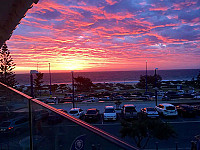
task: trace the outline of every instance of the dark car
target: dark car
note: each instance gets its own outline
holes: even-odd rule
[[[152,118],[158,118],[159,116],[159,115],[156,109],[152,107],[149,107],[141,109],[141,113],[147,117]]]
[[[194,109],[195,108],[191,106],[186,104],[182,104],[177,106],[176,107],[179,115],[183,117],[195,117],[196,113]]]
[[[122,108],[122,114],[125,120],[126,119],[130,119],[137,118],[138,117],[136,109],[134,105],[132,104],[125,104]]]
[[[21,132],[27,131],[26,130],[29,126],[29,121],[27,116],[19,116],[21,117],[17,117],[6,121],[3,121],[0,125],[0,133],[9,134],[14,133],[19,134]]]
[[[100,117],[99,110],[95,108],[90,108],[92,109],[88,109],[85,115],[85,121],[89,121],[87,122],[93,121],[97,121]]]

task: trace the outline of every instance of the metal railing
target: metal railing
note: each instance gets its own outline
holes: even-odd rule
[[[44,137],[46,142],[47,143],[39,144],[40,148],[42,147],[45,149],[58,149],[69,149],[69,146],[72,150],[74,141],[78,141],[79,146],[81,146],[80,140],[77,140],[77,136],[79,139],[83,134],[86,138],[85,149],[113,149],[135,150],[139,149],[135,147],[104,131],[94,126],[74,117],[51,106],[29,96],[21,92],[2,83],[0,83],[0,88],[5,90],[7,94],[5,97],[10,97],[9,101],[12,101],[12,104],[17,105],[21,105],[19,108],[15,108],[15,111],[20,110],[22,105],[23,100],[23,107],[27,106],[26,107],[28,111],[24,111],[23,114],[29,114],[29,132],[28,136],[29,144],[28,149],[38,149],[36,145],[37,138]],[[50,114],[58,115],[57,118],[62,117],[62,123],[58,125],[49,125],[46,121],[41,123],[33,119],[35,118],[34,113],[38,109],[42,109],[46,110]],[[17,99],[14,103],[13,100],[15,94],[21,97],[22,101],[20,101],[20,104],[17,104]],[[39,129],[36,128],[42,128],[44,131],[40,133],[43,136],[38,136],[35,131]],[[22,146],[23,140],[24,142],[24,137],[17,136],[16,139],[20,138],[19,142]],[[41,127],[37,124],[42,124]],[[9,98],[5,98],[8,100]],[[18,99],[20,98],[15,98]],[[46,148],[45,147],[46,144]]]

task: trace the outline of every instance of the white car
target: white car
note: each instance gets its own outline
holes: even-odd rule
[[[80,119],[84,117],[84,111],[82,109],[78,108],[73,108],[69,111],[69,115],[73,116]]]
[[[159,116],[159,115],[156,109],[152,107],[148,107],[141,109],[141,112],[145,115],[150,118],[158,118]]]
[[[117,112],[116,114],[114,106],[105,106],[104,114],[103,115],[103,119],[106,120],[117,120]]]
[[[164,104],[159,104],[159,105],[155,107],[159,114],[165,116],[177,116],[178,114],[176,107],[174,105],[167,103],[162,103]]]

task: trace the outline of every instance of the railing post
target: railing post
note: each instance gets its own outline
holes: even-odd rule
[[[156,150],[158,150],[158,142],[154,143],[156,144]]]
[[[28,100],[29,116],[29,126],[30,130],[29,128],[30,138],[30,150],[33,150],[33,139],[32,128],[33,130],[32,121],[32,114],[31,103],[31,99]]]

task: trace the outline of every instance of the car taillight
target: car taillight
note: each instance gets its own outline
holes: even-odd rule
[[[7,128],[10,130],[14,128],[12,127]]]

